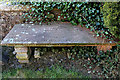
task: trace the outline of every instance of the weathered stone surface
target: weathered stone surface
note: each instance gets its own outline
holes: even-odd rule
[[[23,63],[29,63],[29,60],[18,60],[18,62]]]
[[[17,59],[28,59],[28,55],[26,54],[21,54],[17,53],[16,56]]]
[[[27,47],[15,47],[15,52],[20,53],[18,54],[22,54],[27,53],[28,49]]]
[[[18,58],[18,62],[23,63],[28,63],[29,62],[28,58],[29,60],[28,53],[28,48],[26,47],[21,47],[23,46],[19,47],[17,46],[16,48],[15,46],[15,52],[17,53],[16,56],[17,60]]]
[[[19,24],[15,25],[13,29],[10,32],[4,39],[2,42],[2,44],[20,44],[24,45],[25,44],[29,44],[30,47],[30,44],[35,44],[33,45],[40,44],[64,44],[81,43],[88,43],[86,44],[93,43],[108,43],[110,42],[106,42],[102,39],[99,39],[99,40],[94,37],[93,36],[91,33],[81,27],[75,26],[71,25],[73,24],[67,23],[58,22],[55,22],[51,23],[51,25],[44,24],[42,25],[23,24]]]
[[[0,12],[0,16],[1,14],[0,19],[0,38],[3,39],[9,32],[13,27],[15,24],[22,23],[23,19],[21,15],[23,13],[21,12]]]
[[[34,55],[35,58],[40,58],[40,53],[39,49],[35,48]]]

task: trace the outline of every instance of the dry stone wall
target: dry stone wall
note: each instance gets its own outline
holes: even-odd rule
[[[9,32],[14,26],[15,24],[19,24],[23,22],[23,17],[22,19],[23,11],[24,11],[22,7],[21,9],[18,5],[13,6],[15,5],[11,5],[11,3],[7,2],[0,2],[0,43],[1,41]],[[1,50],[0,48],[1,55],[0,56],[2,56],[2,59],[0,59],[0,65],[1,63],[4,64],[6,63],[7,65],[9,58],[9,54],[10,54],[14,51],[13,47],[6,47],[0,46]]]
[[[0,12],[0,37],[3,39],[11,29],[12,29],[15,24],[17,24],[22,23],[21,19],[22,21],[21,15],[22,17],[22,12]]]
[[[0,5],[0,39],[3,39],[12,28],[15,24],[19,24],[22,23],[23,19],[22,17],[23,13],[24,10],[28,8],[24,7],[23,9],[23,6],[17,5],[13,5],[9,2],[1,2]]]

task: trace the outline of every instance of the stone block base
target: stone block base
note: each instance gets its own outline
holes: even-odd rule
[[[23,63],[29,63],[29,60],[18,60],[18,62]]]
[[[18,58],[18,62],[23,63],[29,63],[28,48],[26,47],[15,47],[15,52],[17,53],[16,56],[17,60]]]
[[[35,48],[34,54],[34,58],[40,58],[40,53],[39,49]]]

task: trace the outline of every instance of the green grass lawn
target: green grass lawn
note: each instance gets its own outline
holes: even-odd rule
[[[70,70],[67,70],[61,67],[57,66],[53,66],[51,69],[47,68],[46,67],[44,71],[40,70],[42,71],[35,71],[28,69],[12,69],[8,71],[3,72],[2,76],[4,77],[2,78],[90,78],[87,76],[85,76],[80,73]]]

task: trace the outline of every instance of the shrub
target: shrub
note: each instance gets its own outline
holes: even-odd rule
[[[120,4],[119,6],[118,2],[105,2],[103,6],[104,7],[100,9],[104,12],[103,13],[104,23],[106,27],[108,27],[110,31],[112,34],[113,35],[117,38],[120,38],[120,23],[119,25],[120,21],[120,9],[119,11],[120,7]]]

